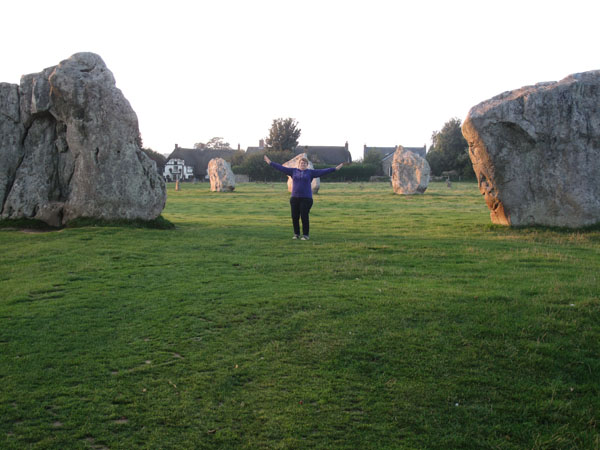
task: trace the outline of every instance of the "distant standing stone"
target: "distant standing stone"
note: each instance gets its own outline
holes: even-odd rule
[[[392,164],[392,183],[393,189],[396,194],[412,195],[413,194],[423,194],[428,186],[430,175],[430,167],[427,161],[423,158],[411,151],[405,150],[402,146],[398,146],[394,154]]]
[[[283,166],[293,168],[298,168],[300,159],[305,158],[308,160],[308,169],[314,169],[313,163],[309,160],[306,153],[302,153],[297,155],[293,158],[283,164]],[[311,183],[311,189],[313,194],[317,194],[320,188],[320,178],[314,178]],[[287,186],[290,193],[292,192],[293,183],[293,179],[288,176]]]
[[[210,180],[211,191],[216,192],[232,192],[235,188],[235,177],[228,162],[221,158],[212,158],[208,164],[208,172]]]
[[[545,82],[502,93],[471,108],[461,130],[469,145],[469,153],[478,180],[480,192],[484,195],[493,223],[517,226],[538,225],[576,228],[600,223],[600,70],[571,75],[558,82]]]

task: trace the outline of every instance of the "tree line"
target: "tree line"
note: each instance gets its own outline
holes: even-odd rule
[[[236,151],[231,158],[230,163],[235,174],[247,174],[252,180],[261,181],[285,181],[286,176],[280,172],[272,170],[262,159],[265,154],[273,161],[282,164],[295,156],[294,150],[297,146],[301,131],[296,120],[292,118],[279,118],[273,120],[269,133],[265,140],[265,151],[250,154],[241,150]],[[459,177],[463,179],[474,179],[475,177],[468,152],[468,144],[462,135],[460,118],[453,118],[446,122],[441,130],[432,132],[432,144],[429,148],[426,155],[433,176]],[[343,167],[340,171],[327,177],[329,181],[367,181],[373,176],[384,175],[380,156],[374,152],[368,154],[364,159]],[[201,150],[232,150],[231,145],[221,137],[215,137],[204,143],[195,143],[194,148]],[[165,156],[151,149],[141,148],[156,163],[158,172],[162,175],[166,160]],[[315,168],[322,168],[327,166],[319,164],[318,158],[311,157]],[[139,136],[140,147],[142,142]]]

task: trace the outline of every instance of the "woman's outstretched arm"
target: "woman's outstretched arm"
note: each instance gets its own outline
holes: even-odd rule
[[[264,159],[267,164],[268,164],[272,167],[290,176],[293,174],[293,168],[289,168],[281,165],[272,161],[265,155],[264,154]]]
[[[344,163],[340,164],[334,168],[318,169],[313,169],[312,172],[312,177],[315,178],[323,176],[338,170],[340,170]]]

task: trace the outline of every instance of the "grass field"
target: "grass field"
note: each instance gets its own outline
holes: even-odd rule
[[[186,184],[176,193],[171,184],[163,217],[176,225],[171,231],[129,227],[79,227],[44,233],[0,229],[0,448],[180,449],[211,448],[461,449],[466,448],[530,449],[600,449],[600,230],[509,229],[491,225],[487,208],[474,183],[432,183],[423,196],[396,196],[386,183],[322,183],[311,214],[311,241],[293,241],[285,184],[240,184],[234,193],[210,193],[207,184]]]

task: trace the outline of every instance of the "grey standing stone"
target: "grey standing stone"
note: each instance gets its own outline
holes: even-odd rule
[[[48,68],[39,73],[23,76],[17,90],[6,84],[0,84],[0,156],[2,160],[0,179],[1,218],[32,218],[42,220],[54,226],[63,225],[74,219],[84,217],[109,220],[120,219],[135,219],[150,220],[158,217],[165,205],[166,195],[164,180],[156,173],[155,164],[140,150],[137,116],[115,83],[113,75],[98,55],[91,53],[78,53],[56,66]]]
[[[600,223],[600,70],[571,75],[558,82],[545,82],[502,93],[471,108],[461,130],[469,145],[469,153],[478,180],[480,192],[484,195],[493,223],[516,226],[537,225],[577,228]]]
[[[410,195],[417,194],[423,194],[428,186],[430,175],[430,167],[427,161],[412,151],[406,150],[399,145],[394,154],[392,164],[392,183],[393,189],[396,194]]]
[[[209,161],[207,169],[210,181],[211,191],[216,192],[232,192],[235,188],[235,177],[228,162],[222,158],[214,158]]]

